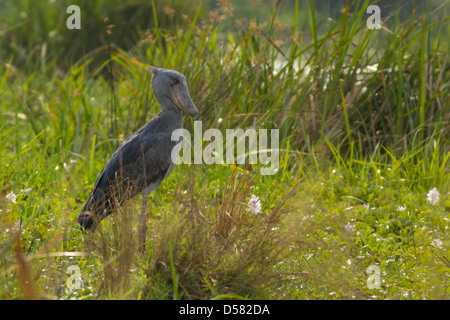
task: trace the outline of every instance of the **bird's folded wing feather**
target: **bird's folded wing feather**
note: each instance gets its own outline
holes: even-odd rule
[[[117,182],[117,178],[128,179],[133,182],[134,186],[133,195],[139,193],[148,185],[153,182],[162,180],[170,165],[171,161],[171,152],[175,142],[171,141],[171,134],[167,133],[157,133],[149,135],[141,136],[136,135],[132,136],[121,144],[112,155],[96,182],[94,189],[103,189]]]

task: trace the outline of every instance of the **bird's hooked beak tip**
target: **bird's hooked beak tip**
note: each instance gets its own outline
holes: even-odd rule
[[[87,211],[89,212],[84,212],[79,215],[78,219],[77,219],[84,232],[89,231],[93,232],[94,231],[96,226],[96,222],[93,216],[92,216],[91,212]]]
[[[199,116],[199,112],[197,109],[196,111],[191,113],[190,116],[195,119],[196,118]]]
[[[193,104],[186,110],[184,110],[188,115],[194,119],[198,117],[199,116],[199,112],[197,108]]]
[[[185,112],[185,113],[194,118],[198,116],[199,112],[198,110],[192,101],[186,86],[178,86],[173,89],[173,99],[175,103],[181,111]]]

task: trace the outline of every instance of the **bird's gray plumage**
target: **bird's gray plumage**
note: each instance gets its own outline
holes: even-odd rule
[[[151,71],[154,75],[152,82],[153,93],[161,106],[161,112],[123,142],[114,152],[97,179],[93,190],[81,211],[78,221],[84,228],[94,230],[100,221],[112,213],[117,205],[121,205],[129,199],[140,193],[144,196],[143,211],[149,194],[170,174],[174,165],[171,159],[171,153],[173,148],[178,142],[170,140],[173,131],[182,127],[182,111],[194,117],[197,116],[198,112],[190,97],[185,77],[179,72],[172,70],[158,69],[151,67]]]

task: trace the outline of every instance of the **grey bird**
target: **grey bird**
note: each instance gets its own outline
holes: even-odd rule
[[[143,201],[139,229],[147,228],[141,225],[145,219],[149,194],[156,189],[165,178],[172,172],[174,165],[171,159],[172,148],[179,142],[171,140],[172,132],[183,127],[182,111],[194,118],[198,116],[198,111],[190,96],[185,76],[179,72],[172,70],[150,67],[149,70],[153,73],[152,86],[153,94],[161,106],[161,112],[129,137],[114,151],[95,183],[94,188],[87,200],[78,217],[79,224],[85,229],[93,231],[100,222],[126,201],[139,194],[143,195]]]

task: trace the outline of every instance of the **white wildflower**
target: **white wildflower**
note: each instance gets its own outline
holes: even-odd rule
[[[397,209],[397,211],[402,211],[406,210],[406,207],[404,206],[399,206]]]
[[[12,228],[12,232],[19,232],[20,230],[20,223],[19,221],[15,221],[13,226]]]
[[[248,206],[247,211],[251,212],[254,214],[259,214],[261,211],[261,203],[259,197],[252,195],[248,203]]]
[[[442,249],[443,243],[440,239],[435,239],[432,241],[432,245],[440,249]]]
[[[376,72],[378,69],[378,64],[373,64],[375,65],[368,65],[365,67],[366,71],[371,72]]]
[[[13,192],[12,190],[10,193],[6,195],[6,199],[9,201],[14,202],[12,203],[16,203],[16,196]]]
[[[428,192],[427,196],[427,200],[431,205],[435,205],[439,200],[439,193],[436,188],[434,188]]]
[[[353,225],[349,222],[345,225],[345,229],[349,232],[353,232],[354,230],[354,229]]]

